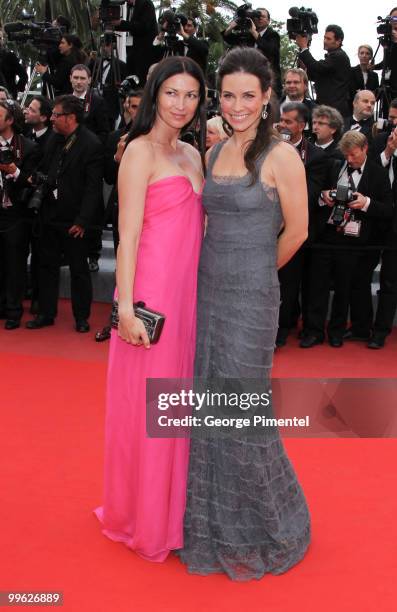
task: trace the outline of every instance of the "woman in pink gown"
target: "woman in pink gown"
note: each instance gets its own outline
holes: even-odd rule
[[[200,193],[203,179],[201,157],[193,147],[178,140],[181,129],[202,117],[201,126],[205,126],[205,85],[201,70],[192,60],[182,57],[170,57],[160,63],[153,72],[146,86],[142,102],[120,166],[119,179],[120,214],[119,219],[120,243],[117,256],[117,289],[120,319],[118,332],[113,330],[110,347],[107,394],[104,502],[95,512],[102,524],[104,534],[113,540],[122,542],[146,559],[160,562],[165,560],[170,550],[182,547],[189,445],[186,439],[164,438],[148,438],[146,431],[146,378],[187,378],[192,376],[195,345],[197,268],[203,231],[203,217]],[[166,319],[159,342],[151,347],[142,322],[133,316],[132,303],[143,300],[148,307],[164,314]],[[201,127],[201,142],[205,144],[204,127]]]

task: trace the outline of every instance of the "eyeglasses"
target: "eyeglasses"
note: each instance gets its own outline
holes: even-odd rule
[[[55,116],[53,117],[58,118],[62,116],[70,115],[72,113],[62,112],[61,113],[52,111],[52,116]]]
[[[313,125],[317,124],[315,125],[326,126],[330,126],[330,123],[322,121],[313,120],[312,123]]]

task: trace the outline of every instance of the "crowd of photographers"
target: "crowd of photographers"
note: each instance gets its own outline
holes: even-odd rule
[[[166,10],[157,22],[152,0],[129,0],[126,19],[108,3],[103,3],[101,19],[107,24],[98,56],[87,56],[78,37],[70,32],[70,23],[62,16],[40,31],[41,58],[34,68],[42,80],[42,95],[22,95],[29,86],[28,75],[15,54],[6,47],[2,32],[0,36],[0,311],[6,330],[19,328],[28,286],[33,317],[25,326],[31,330],[53,325],[56,317],[60,266],[66,264],[70,267],[72,308],[76,332],[88,332],[92,293],[91,274],[98,271],[103,227],[111,224],[117,249],[117,174],[128,131],[136,115],[150,66],[168,55],[187,55],[196,61],[206,73],[209,47],[206,40],[199,37],[197,20]],[[280,272],[281,302],[277,347],[283,347],[301,317],[300,347],[311,348],[327,339],[331,347],[340,348],[346,340],[364,341],[370,349],[382,348],[392,328],[397,306],[397,225],[396,204],[397,173],[397,7],[378,26],[384,51],[382,61],[374,66],[372,47],[363,43],[358,50],[358,66],[352,67],[342,47],[344,35],[341,26],[329,25],[324,32],[325,59],[317,60],[310,51],[311,35],[317,32],[317,16],[310,10],[291,8],[287,27],[290,38],[296,41],[298,66],[280,74],[280,35],[272,28],[268,9],[243,5],[222,33],[226,45],[254,45],[270,62],[274,71],[273,102],[280,115],[275,126],[281,137],[295,147],[305,166],[309,199],[309,240]],[[209,88],[207,147],[228,137],[216,108],[216,98]],[[116,53],[116,31],[126,32],[127,58],[125,64]],[[376,314],[373,310],[371,285],[377,264],[381,264]],[[18,41],[19,24],[5,26],[10,38]],[[195,133],[189,128],[183,138],[195,144]],[[330,316],[327,323],[330,290],[334,290]],[[106,327],[97,339],[107,339],[110,330]],[[38,37],[32,25],[25,36]],[[16,99],[19,91],[23,100],[23,111]],[[55,46],[51,39],[55,31],[59,37]],[[382,117],[375,119],[376,102]],[[308,94],[311,80],[316,95]],[[374,70],[382,70],[381,82]]]

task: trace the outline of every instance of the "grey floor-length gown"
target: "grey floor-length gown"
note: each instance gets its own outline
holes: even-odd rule
[[[184,548],[178,553],[190,572],[204,575],[223,572],[234,580],[260,579],[265,573],[279,574],[286,571],[303,557],[310,540],[310,518],[304,495],[277,433],[275,429],[271,435],[245,437],[237,432],[220,439],[192,439],[184,536]],[[202,200],[208,215],[208,228],[202,249],[199,271],[197,339],[195,374],[199,378],[211,377],[266,379],[270,377],[278,321],[279,301],[279,284],[276,264],[277,238],[282,221],[282,214],[277,190],[262,183],[259,178],[252,186],[250,176],[238,177],[212,176],[212,169],[223,143],[219,143],[212,152]],[[278,141],[273,141],[256,163],[258,174],[268,152]]]

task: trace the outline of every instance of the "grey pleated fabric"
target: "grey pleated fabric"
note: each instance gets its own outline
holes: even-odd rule
[[[192,439],[184,536],[184,548],[178,553],[190,572],[205,575],[224,571],[232,580],[260,579],[265,573],[279,574],[286,571],[303,557],[310,540],[310,518],[305,498],[276,430],[263,436],[242,436],[238,431],[218,439]],[[282,221],[282,214],[277,191],[258,181],[250,186],[250,177],[214,177],[211,170],[224,143],[220,143],[213,149],[202,200],[208,215],[208,227],[202,250],[199,270],[197,340],[195,375],[201,378],[245,378],[267,380],[270,376],[278,322],[279,286],[276,264],[277,238]],[[267,150],[257,161],[258,172],[269,150],[278,142],[274,140]]]

